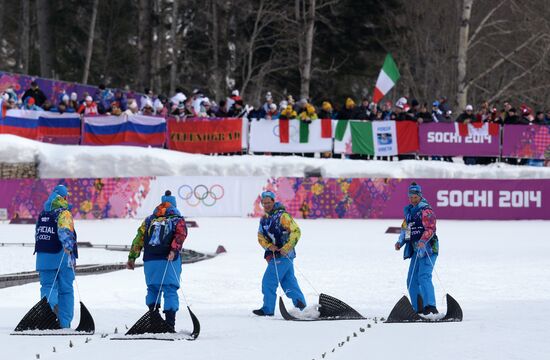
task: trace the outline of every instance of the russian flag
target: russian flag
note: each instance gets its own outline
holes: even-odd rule
[[[30,110],[10,109],[6,111],[5,116],[0,118],[0,133],[12,134],[34,140],[38,140],[38,126],[40,114],[44,112]]]
[[[38,138],[42,141],[69,144],[77,144],[80,142],[81,128],[81,122],[80,115],[76,113],[64,113],[62,114],[54,112],[39,112],[41,113],[38,119]]]
[[[164,146],[166,135],[166,120],[162,117],[139,115],[129,115],[123,114],[119,116],[96,116],[84,117],[84,126],[83,131],[82,144],[89,145],[131,145],[160,147]]]

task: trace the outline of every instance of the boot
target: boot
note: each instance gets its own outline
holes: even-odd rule
[[[273,314],[267,314],[262,310],[264,309],[257,309],[252,311],[255,315],[260,316],[273,316]]]
[[[155,304],[149,304],[148,307],[150,312],[159,312],[160,306],[160,304],[157,304],[155,307]]]
[[[429,305],[425,307],[423,311],[423,315],[437,314],[439,313],[436,307],[434,306]]]
[[[297,300],[296,303],[296,307],[302,311],[305,309],[306,305],[304,304],[299,300]]]
[[[169,326],[173,333],[174,331],[175,333],[175,325],[176,315],[176,311],[170,310],[165,310],[164,312],[165,316],[165,320],[166,322]]]

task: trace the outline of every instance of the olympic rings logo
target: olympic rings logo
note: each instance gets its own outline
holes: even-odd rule
[[[295,126],[291,125],[289,127],[289,135],[290,139],[294,142],[298,142],[299,140],[299,132],[297,128]],[[280,138],[280,127],[281,126],[278,125],[274,126],[272,131],[273,135],[277,138]]]
[[[200,184],[193,187],[189,185],[184,184],[179,187],[178,191],[178,195],[181,199],[186,201],[189,206],[193,207],[197,207],[202,203],[204,206],[211,207],[215,205],[217,201],[223,198],[225,194],[225,190],[221,185],[217,184],[212,185],[209,189],[206,185]]]

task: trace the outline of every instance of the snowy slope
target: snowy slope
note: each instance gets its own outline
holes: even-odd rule
[[[38,299],[38,283],[0,290],[0,346],[2,359],[35,359],[38,353],[41,359],[95,360],[100,355],[103,359],[160,358],[211,359],[319,359],[327,351],[325,359],[442,359],[451,360],[474,359],[547,359],[549,352],[547,323],[550,318],[550,263],[547,258],[550,248],[546,234],[550,233],[550,223],[542,221],[503,222],[481,221],[438,221],[441,252],[435,268],[442,283],[433,274],[440,310],[446,309],[441,302],[446,289],[460,302],[464,312],[464,322],[441,324],[376,324],[372,321],[336,321],[301,323],[283,321],[278,313],[274,318],[256,318],[249,312],[261,305],[261,276],[265,267],[262,252],[256,241],[257,219],[239,218],[197,218],[200,227],[191,229],[185,245],[195,250],[212,251],[221,243],[229,252],[211,260],[184,266],[183,289],[202,325],[202,335],[196,342],[116,342],[101,338],[100,333],[112,333],[116,326],[122,332],[144,313],[145,288],[142,270],[116,272],[102,275],[79,277],[78,282],[83,300],[95,318],[97,334],[87,343],[80,337],[17,337],[8,335],[23,315]],[[344,300],[367,317],[386,316],[405,290],[405,280],[408,263],[393,248],[395,235],[384,234],[387,227],[397,225],[393,220],[298,220],[302,230],[296,263],[298,279],[310,304],[316,301],[316,292],[299,273],[304,273],[316,289]],[[97,243],[130,244],[138,223],[134,220],[76,221],[80,239]],[[34,259],[30,248],[0,247],[0,273],[33,269]],[[1,224],[2,241],[32,241],[32,225],[11,225]],[[82,249],[80,264],[89,261],[124,261],[126,253]],[[191,324],[185,312],[179,311],[177,328],[188,329]],[[373,327],[362,333],[358,330],[370,323]]]
[[[0,135],[0,162],[38,162],[41,178],[59,178],[157,176],[183,175],[188,176],[210,175],[215,176],[304,176],[304,172],[319,169],[324,177],[377,177],[400,178],[484,178],[488,179],[501,178],[513,179],[550,178],[550,168],[538,168],[523,166],[512,166],[505,164],[495,164],[488,166],[468,166],[458,163],[448,163],[436,161],[405,161],[397,162],[348,160],[338,159],[314,159],[292,156],[279,157],[261,156],[211,156],[185,153],[161,149],[121,146],[100,146],[102,147],[57,145],[41,143],[11,135]]]

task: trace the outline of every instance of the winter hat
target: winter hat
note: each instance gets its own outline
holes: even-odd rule
[[[129,102],[128,107],[129,108],[134,110],[138,109],[138,107],[137,103],[134,99],[130,99],[133,100]]]
[[[436,100],[436,102],[435,100],[432,104],[432,106],[437,107],[439,107],[440,103],[440,102]]]
[[[72,101],[76,101],[78,97],[77,93],[76,92],[72,92],[70,96],[70,98]]]
[[[315,114],[315,107],[313,105],[309,104],[307,104],[306,107],[306,111],[308,115],[311,115]]]
[[[286,100],[282,100],[279,104],[279,108],[282,109],[286,109],[287,105],[288,107],[288,102]]]
[[[147,108],[147,107],[149,108],[153,108],[153,104],[151,100],[149,99],[148,98],[145,102],[144,106],[142,107]]]
[[[417,195],[421,197],[422,197],[422,191],[421,186],[416,183],[417,182],[412,182],[408,189],[408,196]]]
[[[239,97],[240,95],[240,93],[238,89],[236,89],[232,91],[231,94],[232,96]]]
[[[332,106],[329,101],[324,101],[322,104],[322,110],[326,111],[327,112],[333,111],[332,110]]]
[[[52,194],[56,194],[60,196],[65,197],[69,194],[67,189],[65,185],[59,184],[53,189]]]
[[[469,104],[465,107],[466,112],[467,111],[473,111],[473,106]]]
[[[273,103],[269,105],[269,107],[271,111],[273,111],[277,110],[277,105]]]
[[[32,97],[28,97],[27,100],[27,104],[30,105],[34,105],[35,103],[35,99]]]
[[[4,101],[8,101],[9,99],[9,94],[5,93],[2,94],[2,98]]]
[[[69,96],[66,94],[65,93],[62,97],[62,101],[64,102],[68,102],[69,100]]]
[[[345,107],[349,109],[355,107],[355,103],[352,99],[348,97],[346,100],[345,105]]]
[[[266,95],[266,101],[274,100],[273,99],[271,92],[267,92]]]
[[[275,194],[271,191],[264,191],[263,193],[262,191],[261,197],[262,199],[270,197],[268,198],[271,198],[273,200],[275,200]]]
[[[172,206],[177,207],[176,199],[175,197],[171,195],[171,191],[170,190],[166,190],[165,193],[165,195],[161,197],[161,202],[163,203],[169,202]]]
[[[93,98],[92,97],[88,95],[87,97],[86,95],[85,101],[88,102],[92,102],[93,100]]]

